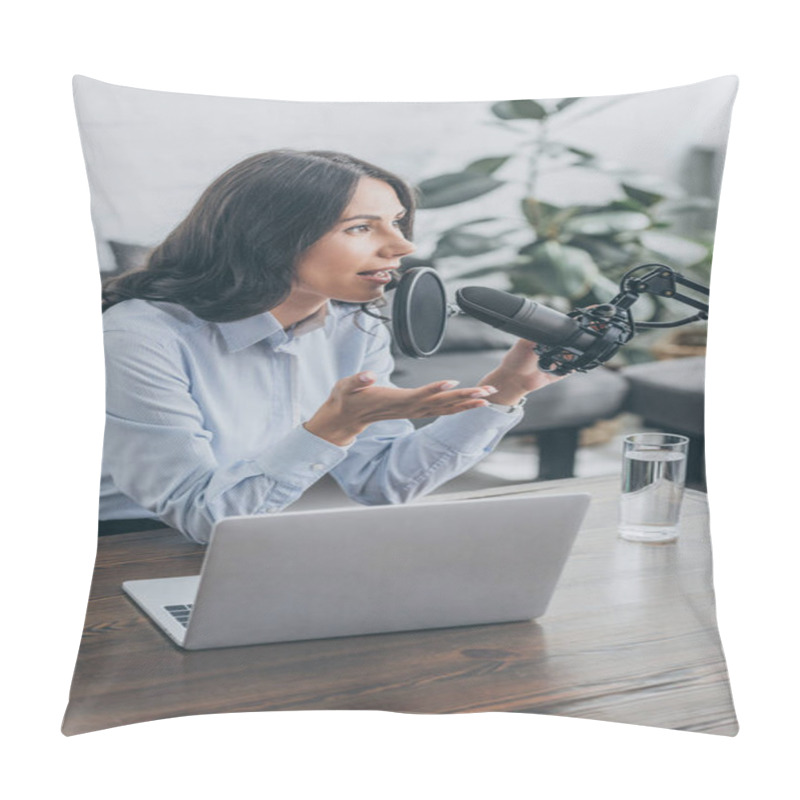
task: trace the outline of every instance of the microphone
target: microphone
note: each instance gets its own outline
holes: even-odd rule
[[[470,316],[499,329],[541,345],[563,345],[567,343],[583,351],[595,343],[596,336],[584,330],[573,318],[531,300],[499,290],[471,285],[456,291],[456,301],[460,309]]]
[[[531,300],[490,288],[473,286],[456,290],[456,302],[461,310],[479,320],[524,339],[534,342],[534,350],[539,355],[539,369],[558,375],[566,375],[573,371],[585,372],[609,360],[633,335],[634,325],[627,311],[612,303],[577,309],[567,315]]]
[[[455,292],[456,306],[448,304],[443,282],[434,269],[426,267],[411,268],[405,272],[397,283],[392,318],[395,340],[401,352],[415,358],[425,358],[435,354],[443,341],[447,319],[454,314],[462,313],[518,337],[532,342],[539,357],[539,369],[558,375],[565,375],[573,371],[585,372],[606,362],[641,328],[660,328],[673,327],[708,318],[708,303],[676,292],[678,284],[708,296],[709,290],[664,264],[642,264],[627,271],[620,281],[620,293],[608,303],[579,308],[565,314],[531,300],[499,290],[478,286],[463,287]],[[673,321],[635,322],[630,308],[644,292],[677,300],[697,310],[694,315]],[[634,277],[644,269],[650,270],[646,275]]]
[[[437,352],[444,338],[447,320],[452,315],[462,313],[516,336],[534,342],[541,369],[561,375],[577,369],[583,371],[608,359],[629,336],[620,336],[620,328],[610,318],[615,310],[609,306],[597,306],[589,313],[573,312],[577,319],[540,304],[499,290],[476,286],[464,287],[456,292],[457,307],[448,304],[443,281],[433,268],[417,267],[406,271],[392,288],[395,292],[392,316],[392,328],[396,345],[403,354],[417,359],[429,357]]]

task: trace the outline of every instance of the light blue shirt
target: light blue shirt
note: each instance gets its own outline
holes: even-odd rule
[[[100,520],[156,517],[198,542],[207,542],[214,522],[227,516],[264,514],[285,509],[324,474],[330,473],[350,498],[368,505],[406,502],[432,490],[480,461],[521,418],[522,412],[502,413],[488,406],[444,417],[418,430],[407,420],[373,422],[349,447],[339,447],[308,432],[302,424],[320,408],[337,380],[369,369],[377,373],[379,385],[389,385],[393,364],[387,327],[351,306],[330,303],[318,316],[286,332],[270,312],[229,323],[206,322],[179,305],[135,299],[117,304],[103,314],[106,367],[106,418],[100,500]]]

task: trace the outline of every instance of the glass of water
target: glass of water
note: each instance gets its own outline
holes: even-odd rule
[[[625,436],[623,447],[622,492],[621,496],[619,533],[622,538],[634,541],[659,543],[677,539],[679,516],[685,484],[688,438],[677,434],[661,433],[641,433]]]

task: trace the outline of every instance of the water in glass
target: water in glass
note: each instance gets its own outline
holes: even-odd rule
[[[620,535],[625,539],[656,542],[671,541],[677,537],[679,515],[685,482],[686,466],[686,453],[653,449],[649,450],[631,450],[624,453],[622,497],[621,502]]]

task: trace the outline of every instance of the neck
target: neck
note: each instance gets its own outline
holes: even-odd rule
[[[320,311],[326,304],[327,300],[306,300],[294,299],[290,296],[287,300],[270,310],[270,312],[277,320],[285,330],[294,325],[311,317]]]

